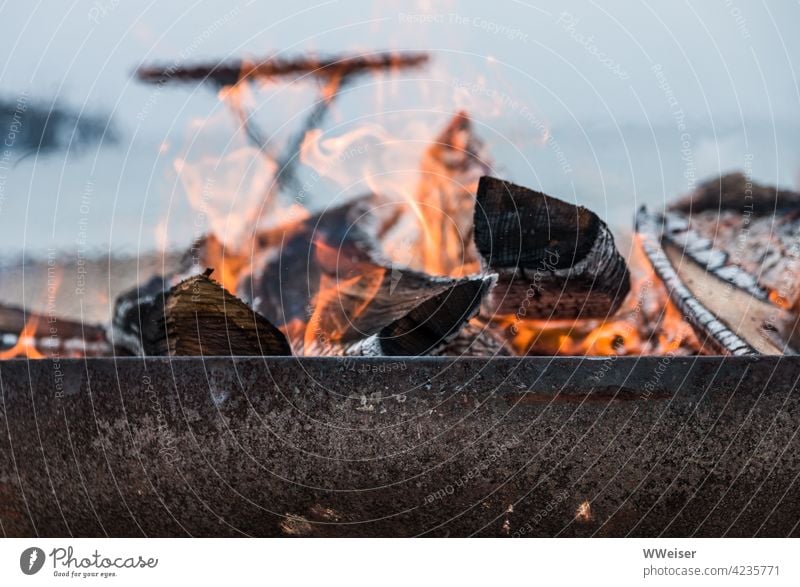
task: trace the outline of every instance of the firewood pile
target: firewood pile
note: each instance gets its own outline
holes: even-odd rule
[[[541,354],[720,354],[741,355],[794,353],[800,343],[795,332],[800,301],[799,255],[800,193],[755,184],[740,173],[708,181],[661,212],[637,211],[634,255],[625,260],[604,220],[585,207],[491,176],[484,149],[466,112],[457,112],[420,157],[421,183],[408,187],[414,198],[399,202],[373,192],[265,229],[255,223],[244,242],[231,244],[212,232],[194,243],[177,272],[156,276],[119,296],[108,325],[85,325],[61,318],[58,338],[48,337],[45,318],[14,308],[0,308],[2,358],[52,356],[77,347],[81,356],[142,355],[189,356],[507,356]],[[321,99],[304,124],[304,133],[319,124],[344,83],[353,77],[378,70],[421,66],[428,57],[421,54],[384,54],[336,59],[270,60],[181,68],[144,67],[136,74],[145,83],[210,82],[216,86],[233,86],[257,79],[307,75],[321,79]],[[278,160],[295,162],[303,136],[292,140]],[[261,146],[263,133],[244,115],[247,137]],[[279,188],[291,192],[293,173],[288,168]]]

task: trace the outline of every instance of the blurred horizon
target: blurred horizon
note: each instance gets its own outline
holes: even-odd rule
[[[800,15],[800,3],[730,2],[652,6],[645,2],[565,2],[554,8],[544,2],[512,2],[488,6],[477,2],[371,3],[348,1],[278,5],[253,2],[182,2],[136,6],[114,0],[71,3],[2,4],[0,25],[6,46],[1,99],[12,104],[21,98],[71,113],[59,146],[3,167],[0,197],[0,256],[44,254],[49,248],[68,251],[78,247],[121,255],[187,247],[197,235],[177,161],[227,157],[247,144],[236,120],[209,87],[193,85],[146,86],[131,75],[140,64],[189,64],[274,55],[334,55],[386,50],[431,52],[429,67],[359,80],[343,92],[322,128],[325,137],[337,138],[365,123],[379,125],[403,142],[425,146],[458,110],[466,110],[492,158],[494,174],[593,209],[621,235],[630,230],[634,212],[641,203],[658,208],[706,178],[743,168],[757,181],[800,189],[800,87],[794,67],[800,43],[792,28]],[[278,144],[292,135],[316,98],[312,83],[278,83],[256,90],[254,116]],[[74,141],[78,120],[108,117],[115,136]],[[319,183],[307,203],[321,208],[344,192],[328,181]],[[257,206],[258,198],[245,189],[222,212]],[[262,180],[254,157],[241,174],[254,184]],[[23,155],[18,144],[13,159]]]

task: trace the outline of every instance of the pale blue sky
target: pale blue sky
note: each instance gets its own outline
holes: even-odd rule
[[[16,248],[71,247],[81,217],[81,196],[92,186],[89,239],[94,246],[130,251],[154,247],[153,227],[168,209],[173,219],[168,238],[175,246],[189,242],[191,231],[182,220],[188,207],[171,173],[171,159],[184,145],[191,120],[221,113],[216,96],[203,88],[166,89],[154,97],[152,88],[134,82],[129,73],[141,62],[168,62],[185,53],[187,62],[277,52],[413,49],[431,51],[435,60],[429,69],[408,74],[413,84],[358,86],[340,100],[334,132],[352,127],[357,116],[397,125],[384,111],[415,108],[432,134],[458,106],[471,106],[480,131],[491,147],[499,173],[547,192],[592,206],[623,231],[639,202],[657,205],[692,185],[687,175],[699,178],[742,166],[751,154],[753,176],[764,181],[798,185],[800,170],[800,80],[799,2],[795,1],[622,2],[541,2],[321,2],[129,2],[125,0],[62,1],[0,3],[0,77],[3,96],[12,98],[21,91],[81,108],[111,112],[122,136],[118,146],[68,156],[63,153],[25,161],[10,172],[0,213],[0,244],[6,254]],[[280,88],[268,94],[269,106],[258,113],[266,128],[275,129],[307,105],[302,92]],[[234,125],[214,127],[215,139],[194,148],[225,151]],[[508,99],[506,109],[491,109],[488,91]],[[547,125],[554,141],[543,145],[536,121]],[[569,161],[570,173],[564,173],[563,158]]]

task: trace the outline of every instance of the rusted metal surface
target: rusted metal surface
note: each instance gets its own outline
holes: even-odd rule
[[[412,536],[468,536],[800,536],[800,501],[798,497],[800,402],[797,391],[800,363],[795,357],[655,358],[395,359],[228,358],[6,361],[0,364],[0,528],[5,536]]]

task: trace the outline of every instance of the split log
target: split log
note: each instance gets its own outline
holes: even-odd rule
[[[113,356],[114,350],[106,337],[106,329],[99,325],[68,320],[61,317],[32,312],[13,306],[0,305],[0,358],[10,358],[35,354],[39,354],[54,357],[104,357]]]
[[[742,174],[732,174],[704,183],[691,194],[671,207],[666,215],[667,225],[664,237],[669,243],[683,251],[687,257],[718,277],[762,301],[770,300],[778,306],[800,312],[800,193],[757,184],[750,181]]]
[[[490,177],[482,177],[479,184],[474,219],[474,240],[486,266],[499,274],[499,282],[487,311],[501,315],[520,314],[528,318],[605,318],[617,311],[630,289],[630,277],[626,262],[617,250],[610,230],[596,215],[587,209],[508,182]]]
[[[121,296],[117,301],[112,322],[112,336],[115,343],[136,355],[203,356],[259,356],[290,355],[291,351],[285,336],[268,321],[210,278],[211,269],[186,279],[171,287],[161,276],[154,278],[142,287]]]
[[[253,253],[251,258],[252,270],[238,285],[237,293],[256,310],[278,327],[290,327],[294,323],[305,323],[309,318],[311,300],[315,297],[324,274],[318,256],[335,265],[340,259],[343,264],[349,260],[356,261],[364,257],[364,250],[370,248],[370,238],[356,222],[364,212],[364,199],[358,199],[323,211],[314,216],[259,233],[254,240]]]
[[[673,247],[683,252],[686,257],[717,277],[746,292],[753,297],[759,300],[766,301],[769,297],[769,291],[762,287],[755,276],[745,270],[733,261],[733,257],[726,250],[715,245],[715,241],[704,236],[692,228],[687,218],[675,213],[667,213],[664,217],[664,228],[663,239]]]
[[[332,343],[312,345],[306,350],[316,354],[355,356],[403,356],[448,355],[455,351],[454,342],[477,351],[486,338],[469,327],[469,322],[477,313],[485,296],[494,284],[494,276],[446,280],[442,278],[429,278],[429,281],[416,297],[423,300],[413,303],[408,300],[398,304],[382,288],[370,302],[387,308],[386,316],[400,316],[370,336],[352,342],[336,341]]]
[[[375,225],[364,219],[366,198],[325,211],[310,219],[284,227],[280,245],[275,230],[261,236],[259,240],[265,247],[254,260],[254,271],[240,284],[239,293],[260,312],[289,335],[294,349],[307,355],[387,355],[432,353],[454,337],[476,312],[494,282],[491,276],[456,279],[428,275],[391,262],[380,254],[371,235],[364,230]]]
[[[230,86],[247,79],[312,76],[333,79],[359,74],[421,66],[428,61],[428,55],[424,53],[385,52],[361,55],[341,56],[326,58],[305,57],[297,58],[286,58],[274,57],[259,61],[240,60],[222,63],[185,66],[168,65],[164,66],[143,66],[136,70],[136,76],[141,82],[163,85],[169,82],[213,82],[220,86]]]
[[[644,250],[657,274],[666,286],[671,298],[695,330],[701,343],[710,346],[714,352],[735,355],[774,354],[794,353],[792,346],[795,336],[797,317],[739,288],[733,286],[684,256],[683,251],[668,242],[662,246],[662,237],[664,233],[664,221],[662,217],[650,214],[643,208],[638,212],[636,227]]]

